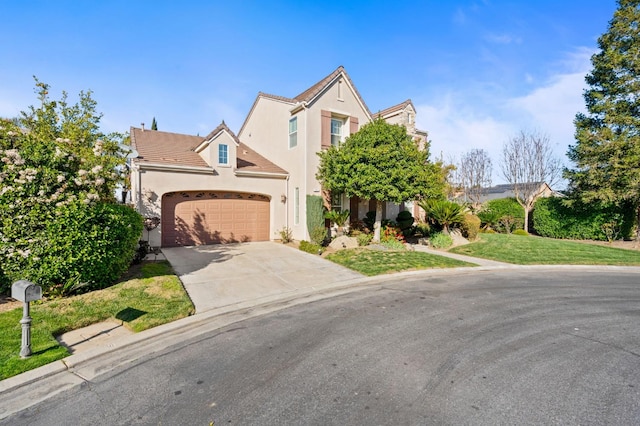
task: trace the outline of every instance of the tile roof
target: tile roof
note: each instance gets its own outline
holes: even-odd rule
[[[348,74],[347,73],[343,66],[340,66],[327,76],[303,92],[293,98],[295,101],[302,102],[302,101],[309,102],[341,74],[345,77],[363,106],[367,112],[369,116],[371,116],[371,112]]]
[[[195,136],[136,128],[132,127],[130,132],[132,145],[138,152],[139,156],[134,161],[141,163],[168,164],[185,166],[210,167],[194,150],[204,139],[199,136]]]
[[[320,93],[333,81],[340,75],[343,75],[353,89],[357,98],[358,98],[369,116],[372,116],[371,112],[349,76],[343,66],[339,66],[338,68],[318,82],[293,98],[259,92],[247,116],[240,129],[239,133],[243,133],[242,132],[258,102],[262,98],[264,98],[281,101],[293,104],[300,102],[309,102],[315,98]]]
[[[333,80],[337,77],[340,73],[345,72],[343,67],[340,66],[330,74],[303,92],[293,98],[297,101],[309,101],[329,84]]]
[[[236,135],[232,132],[223,120],[220,125],[219,125],[213,130],[205,137],[200,141],[203,142],[207,141],[211,139],[215,136],[222,131],[227,131],[237,144],[241,143],[240,142]]]
[[[258,98],[261,97],[269,98],[271,99],[283,101],[289,103],[295,104],[297,101],[296,99],[288,98],[287,97],[270,94],[265,93],[263,92],[259,92],[258,94]]]
[[[222,130],[227,131],[238,144],[236,170],[241,171],[268,173],[287,174],[287,172],[262,156],[240,141],[237,137],[227,126],[224,121],[205,137],[150,130],[135,128],[131,127],[131,134],[132,146],[139,152],[139,157],[134,160],[138,162],[159,164],[201,167],[210,167],[199,154],[195,152],[196,147],[215,136]]]
[[[399,104],[395,105],[373,114],[373,118],[379,118],[383,117],[399,112],[403,110],[410,104],[415,111],[415,107],[412,102],[411,99],[407,99],[407,100]]]
[[[499,184],[494,186],[490,187],[483,188],[483,192],[490,194],[510,192],[513,192],[515,188],[515,184]],[[526,187],[536,188],[546,184],[546,182],[540,182],[535,182],[521,183],[518,185]]]

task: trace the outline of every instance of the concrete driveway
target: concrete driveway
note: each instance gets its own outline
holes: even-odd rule
[[[304,289],[324,288],[353,279],[363,278],[360,274],[321,258],[284,245],[272,242],[253,242],[247,243],[188,247],[163,248],[162,251],[183,283],[195,306],[197,313],[245,301],[259,299]]]

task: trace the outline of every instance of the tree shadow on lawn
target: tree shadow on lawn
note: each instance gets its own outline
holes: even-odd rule
[[[116,314],[115,317],[117,319],[124,322],[131,322],[141,317],[148,312],[129,307],[123,309]]]

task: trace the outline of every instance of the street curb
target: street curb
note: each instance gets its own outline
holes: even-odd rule
[[[10,391],[17,387],[23,386],[67,370],[66,366],[62,360],[58,360],[32,370],[27,371],[18,375],[0,381],[0,396],[5,392]]]

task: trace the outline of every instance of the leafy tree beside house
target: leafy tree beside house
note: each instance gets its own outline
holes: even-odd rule
[[[570,182],[570,190],[584,203],[599,203],[606,206],[614,203],[620,206],[628,205],[635,211],[637,228],[636,239],[640,240],[640,96],[640,0],[618,0],[618,6],[606,32],[598,40],[599,51],[590,58],[594,69],[585,78],[588,88],[584,91],[587,113],[578,113],[575,118],[576,142],[569,150],[568,155],[575,165],[574,169],[565,170],[565,176]]]
[[[24,112],[19,120],[0,120],[0,292],[6,291],[13,280],[29,279],[43,286],[45,293],[63,293],[82,284],[90,288],[103,287],[110,284],[127,268],[142,230],[141,217],[129,208],[115,203],[114,191],[121,178],[118,167],[125,161],[118,148],[122,135],[104,135],[99,128],[100,114],[95,112],[96,104],[89,93],[80,92],[78,104],[69,105],[66,92],[58,102],[48,97],[49,86],[36,80],[36,90],[41,104]]]
[[[428,149],[419,150],[416,144],[408,134],[404,126],[389,124],[380,118],[365,125],[338,146],[333,146],[319,154],[320,164],[316,177],[327,190],[365,199],[376,200],[376,215],[374,227],[374,241],[379,241],[382,216],[382,203],[387,201],[396,203],[423,198],[443,198],[445,181],[443,169],[440,164],[430,162]]]

